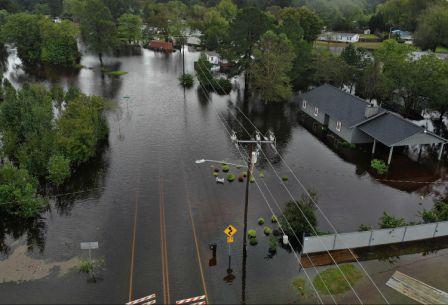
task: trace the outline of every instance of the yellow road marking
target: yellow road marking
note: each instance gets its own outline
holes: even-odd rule
[[[165,216],[164,203],[164,188],[163,177],[160,177],[159,184],[159,192],[160,214],[160,223],[161,245],[162,271],[163,283],[163,288],[164,304],[171,304],[170,295],[169,279],[168,260],[167,244],[166,233]]]
[[[130,265],[129,286],[129,292],[128,301],[131,301],[132,299],[133,278],[133,277],[135,249],[136,231],[137,218],[138,208],[138,188],[135,192],[134,216],[133,227],[132,239],[131,248],[131,261]]]

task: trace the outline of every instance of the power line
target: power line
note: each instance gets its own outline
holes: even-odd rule
[[[296,258],[299,264],[303,270],[318,299],[321,304],[323,304],[323,301],[312,281],[302,264],[297,254],[289,241],[288,242],[288,243]],[[220,116],[213,105],[212,107],[215,113],[219,119],[219,121],[223,126],[226,132],[231,136],[230,132],[228,131],[223,119]],[[237,149],[244,161],[244,157],[240,150],[240,149],[237,145],[236,147]],[[207,91],[203,85],[199,82],[200,85],[204,91],[204,92],[208,92]],[[263,193],[259,187],[260,192],[262,193],[263,197],[265,197]],[[203,71],[199,64],[198,65],[198,66],[201,70],[203,73]],[[209,78],[206,78],[209,83],[213,86],[208,79]],[[272,214],[275,215],[275,212],[274,214],[271,208],[271,210]],[[283,230],[282,228],[282,232],[284,232]]]
[[[311,195],[305,187],[303,183],[300,181],[291,168],[286,162],[283,157],[279,154],[277,150],[276,151],[282,161],[288,169],[292,174],[306,194],[310,199],[319,211],[324,218],[332,228],[336,235],[338,233],[334,225],[325,214]],[[344,242],[342,241],[345,247],[350,253],[364,272],[385,301],[388,305],[389,303],[387,299],[373,280],[367,271],[354,254],[352,250],[346,246]],[[287,188],[285,184],[278,175],[275,169],[272,164],[267,157],[264,151],[260,148],[263,154],[274,171],[279,179],[281,183],[287,190],[291,197],[293,196]],[[249,121],[256,130],[259,130],[254,124],[242,111],[239,107],[235,105],[236,109]]]
[[[311,223],[306,215],[294,197],[286,186],[269,160],[261,147],[260,149],[264,155],[273,170],[275,174],[281,182],[285,189],[288,193],[291,198],[292,202],[296,205],[302,215],[317,238],[317,239],[321,244],[343,277],[358,300],[360,304],[364,304],[361,299],[340,267],[334,258],[331,254],[329,250],[322,241],[317,231]],[[244,126],[238,119],[235,115],[230,112],[230,113],[240,125],[247,134],[249,134],[248,130]]]

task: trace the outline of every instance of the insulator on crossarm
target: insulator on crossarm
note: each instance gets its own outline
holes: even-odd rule
[[[256,131],[256,136],[255,137],[256,141],[259,141],[257,142],[261,141],[261,136],[259,131]]]
[[[237,142],[237,136],[235,132],[236,131],[232,131],[231,137],[230,137],[232,142]]]

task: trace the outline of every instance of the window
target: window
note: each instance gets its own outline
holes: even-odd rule
[[[337,131],[341,131],[341,121],[337,121],[336,124],[336,129]]]
[[[314,110],[314,115],[317,116],[318,116],[318,107],[315,107]]]
[[[307,104],[306,100],[303,100],[302,107],[305,109],[307,105]]]

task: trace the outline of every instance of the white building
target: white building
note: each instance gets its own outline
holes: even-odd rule
[[[322,34],[318,37],[318,40],[322,41],[339,42],[351,43],[358,42],[360,37],[359,34],[355,33],[349,33],[331,32],[327,32]]]
[[[203,53],[206,55],[208,61],[213,65],[219,65],[220,61],[220,59],[219,54],[213,51],[207,51]]]

